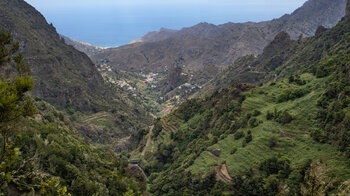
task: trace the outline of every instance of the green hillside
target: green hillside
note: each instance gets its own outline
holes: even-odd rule
[[[242,58],[235,63],[236,69],[230,69],[237,72],[225,72],[236,78],[252,78],[258,85],[242,84],[235,80],[229,81],[222,80],[228,86],[231,82],[231,87],[222,89],[202,98],[191,99],[181,105],[167,116],[155,122],[152,132],[152,141],[148,143],[145,153],[139,154],[145,146],[144,139],[138,149],[131,156],[140,157],[144,167],[149,174],[149,191],[155,195],[325,195],[330,194],[345,195],[349,193],[350,167],[349,163],[350,153],[350,109],[349,105],[350,67],[350,17],[346,16],[332,29],[319,31],[314,37],[293,41],[284,33],[280,33],[270,45],[265,48],[263,54],[257,57],[250,56]]]
[[[111,73],[107,60],[98,65],[101,75],[88,57],[63,42],[52,25],[47,24],[41,14],[22,0],[2,0],[0,7],[0,195],[118,195],[262,195],[345,196],[350,194],[350,12],[350,1],[348,1],[346,15],[336,26],[330,29],[319,27],[313,37],[294,40],[285,32],[280,32],[261,54],[242,57],[216,77],[191,99],[184,102],[167,115],[153,120],[147,110],[159,112],[156,101],[161,100],[160,88],[155,91],[153,85],[158,82],[166,84],[168,90],[176,87],[180,79],[191,74],[183,74],[181,66],[171,68],[172,75],[118,71]],[[211,72],[219,71],[215,66],[199,73],[198,82],[207,80]],[[163,110],[168,111],[177,102],[173,99]],[[139,90],[134,90],[131,85],[139,86]]]
[[[29,66],[25,63],[23,54],[18,52],[20,43],[13,40],[10,33],[5,33],[0,30],[0,128],[1,140],[0,163],[0,195],[124,195],[141,195],[144,190],[141,185],[142,181],[137,181],[125,170],[127,163],[119,160],[118,156],[111,150],[99,150],[95,147],[86,143],[77,136],[77,132],[67,114],[57,110],[51,105],[37,97],[30,96],[28,92],[34,88],[34,82],[29,73]]]

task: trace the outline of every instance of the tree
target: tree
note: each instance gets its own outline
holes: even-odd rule
[[[0,130],[3,142],[1,153],[1,159],[4,157],[8,140],[15,129],[18,122],[22,117],[31,116],[36,112],[36,110],[30,98],[26,93],[34,88],[34,81],[29,75],[29,66],[25,64],[24,59],[22,54],[18,52],[19,48],[19,42],[14,42],[14,41],[10,33],[5,33],[0,28],[0,67],[1,71],[0,76]]]
[[[312,164],[308,174],[305,177],[305,185],[302,186],[301,190],[301,194],[307,196],[311,196],[326,195],[326,193],[330,190],[334,188],[335,180],[328,176],[328,175],[331,170],[331,169],[324,160],[319,160]]]

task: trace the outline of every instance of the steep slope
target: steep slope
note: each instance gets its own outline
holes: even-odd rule
[[[293,39],[299,38],[299,35],[308,36],[313,35],[319,25],[330,27],[335,25],[344,15],[344,8],[347,0],[309,0],[300,8],[291,14],[271,21],[256,23],[246,23],[238,24],[230,23],[218,26],[202,23],[190,28],[186,28],[175,33],[167,39],[160,39],[150,43],[138,43],[116,48],[109,49],[97,54],[92,58],[95,60],[106,59],[110,61],[110,65],[117,69],[131,70],[134,71],[142,70],[155,71],[163,71],[165,67],[171,65],[179,59],[184,59],[183,64],[187,65],[187,69],[195,70],[207,65],[212,64],[223,66],[230,64],[239,57],[250,54],[257,54],[261,53],[264,47],[281,31],[285,31],[290,34]]]
[[[261,83],[267,81],[272,78],[267,76],[269,72],[273,73],[276,68],[280,66],[286,61],[287,61],[294,52],[302,40],[293,41],[290,37],[286,32],[280,32],[271,43],[268,44],[264,49],[261,55],[257,56],[250,55],[242,57],[236,60],[233,64],[229,66],[221,72],[217,74],[214,78],[204,85],[201,89],[194,93],[191,97],[199,97],[204,95],[209,94],[216,90],[224,89],[229,87],[236,82]]]
[[[0,24],[2,29],[6,31],[12,32],[15,39],[20,41],[22,52],[26,55],[26,60],[32,67],[32,72],[36,81],[36,89],[33,94],[43,98],[53,104],[62,108],[67,107],[70,103],[81,110],[86,110],[99,109],[104,105],[96,103],[97,98],[96,95],[104,95],[108,96],[108,91],[93,64],[86,55],[77,51],[70,46],[64,44],[61,40],[54,27],[46,22],[45,18],[32,7],[23,1],[19,0],[11,1],[5,0],[0,3],[1,15]]]
[[[76,130],[72,129],[73,125],[66,114],[57,110],[51,105],[37,98],[35,104],[39,111],[34,117],[21,120],[16,122],[18,127],[16,133],[11,136],[7,148],[7,152],[5,156],[1,157],[0,180],[0,194],[7,195],[60,195],[64,196],[73,195],[123,195],[130,191],[136,195],[141,195],[145,190],[138,181],[131,177],[130,173],[126,172],[127,162],[120,160],[118,156],[112,151],[104,149],[99,150],[85,142],[77,136]]]
[[[91,142],[107,144],[116,143],[117,138],[129,136],[133,131],[145,126],[151,118],[144,109],[141,101],[125,91],[121,89],[105,83],[94,64],[91,61],[86,54],[78,51],[71,46],[66,45],[60,38],[53,26],[48,24],[43,16],[31,6],[22,0],[2,0],[0,3],[0,26],[3,30],[11,32],[15,40],[20,41],[20,49],[23,53],[25,57],[25,61],[31,66],[31,73],[35,80],[35,88],[32,94],[41,98],[53,105],[60,110],[67,110],[75,121],[81,134],[87,137]],[[101,112],[108,113],[108,117],[103,123],[99,123],[97,127],[95,126],[97,122],[86,123],[83,121],[91,115],[93,116]],[[108,135],[109,140],[102,142],[95,136],[102,135]]]
[[[285,32],[279,33],[271,44],[264,49],[264,53],[258,57],[250,56],[242,58],[238,62],[249,68],[245,73],[261,71],[262,78],[260,86],[236,83],[231,86],[201,98],[188,100],[167,116],[155,122],[150,141],[143,157],[136,150],[132,155],[141,158],[147,173],[150,173],[150,191],[155,195],[175,195],[180,193],[194,195],[291,195],[334,194],[345,195],[349,192],[350,168],[348,164],[350,156],[349,146],[350,120],[349,98],[350,72],[350,17],[346,16],[334,28],[323,31],[316,36],[293,42]]]
[[[0,80],[0,162],[0,195],[59,195],[63,196],[78,195],[122,195],[126,194],[139,195],[145,190],[142,180],[143,178],[135,172],[129,172],[134,175],[135,179],[125,170],[127,163],[119,159],[115,152],[107,149],[99,150],[78,137],[73,123],[65,113],[57,110],[51,105],[39,98],[28,94],[33,88],[33,80],[29,73],[29,66],[24,63],[23,55],[18,52],[19,44],[14,41],[10,33],[6,33],[0,30],[0,65],[1,69]],[[2,71],[13,64],[17,65],[15,70],[8,69],[6,74]]]
[[[220,73],[213,79],[206,84],[197,92],[191,97],[198,97],[217,90],[228,87],[237,82],[261,83],[273,79],[290,76],[291,73],[299,73],[306,70],[303,66],[309,63],[309,67],[316,61],[318,61],[326,58],[330,55],[324,51],[334,44],[333,38],[329,40],[323,38],[326,33],[327,35],[327,29],[321,27],[317,29],[318,34],[311,39],[301,39],[293,41],[289,40],[281,41],[279,36],[276,36],[275,40],[272,42],[264,49],[262,54],[256,57],[252,56],[246,56],[241,58],[236,61],[226,69]],[[269,52],[271,48],[276,48],[275,52]],[[320,40],[315,43],[315,39]]]
[[[103,50],[104,48],[92,45],[88,43],[83,42],[75,40],[66,36],[60,35],[61,37],[67,45],[71,45],[72,46],[78,50],[88,55],[89,56],[91,56],[96,53]]]

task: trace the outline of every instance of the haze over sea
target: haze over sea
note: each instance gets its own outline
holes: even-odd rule
[[[286,13],[290,13],[294,10],[302,5],[306,0],[246,0],[217,0],[213,1],[205,0],[179,0],[175,1],[145,0],[130,0],[126,1],[118,0],[25,0],[30,4],[39,10],[45,17],[49,23],[53,23],[59,33],[80,41],[83,41],[98,46],[108,47],[124,45],[140,37],[149,32],[158,30],[162,27],[179,30],[184,27],[192,26],[201,22],[206,22],[214,24],[222,24],[228,22],[243,22],[252,21],[256,22],[268,20],[279,17]]]

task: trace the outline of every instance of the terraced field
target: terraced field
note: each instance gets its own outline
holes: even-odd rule
[[[240,130],[246,133],[249,129],[252,132],[253,140],[243,148],[242,144],[243,138],[235,141],[234,135],[230,135],[214,145],[209,147],[208,150],[221,149],[220,160],[226,163],[229,171],[232,174],[243,172],[274,156],[279,155],[284,156],[291,160],[292,165],[296,165],[308,159],[326,159],[333,169],[333,172],[346,179],[350,178],[350,169],[347,164],[346,157],[340,154],[337,149],[329,144],[323,144],[313,141],[310,135],[311,130],[317,129],[310,117],[316,115],[317,109],[315,106],[321,91],[319,90],[325,83],[326,79],[317,79],[309,74],[305,74],[301,77],[308,82],[307,87],[313,89],[308,94],[298,99],[276,104],[276,97],[281,90],[291,88],[291,85],[286,85],[286,81],[281,81],[274,84],[270,83],[260,88],[254,89],[246,93],[247,98],[243,103],[242,107],[245,114],[250,113],[256,110],[261,111],[260,115],[256,117],[261,123],[255,128],[250,127]],[[195,160],[193,165],[188,169],[194,173],[201,173],[209,172],[213,166],[219,165],[215,161],[215,157],[208,155],[208,151],[205,151]],[[266,114],[268,111],[272,112],[275,110],[285,110],[292,114],[294,120],[290,123],[284,125],[272,120],[266,120]],[[277,139],[277,143],[274,147],[269,147],[269,141],[273,137]],[[237,152],[232,153],[233,148],[237,148]]]

